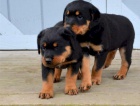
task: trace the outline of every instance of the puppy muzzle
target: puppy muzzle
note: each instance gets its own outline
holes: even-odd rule
[[[52,62],[52,58],[45,58],[47,64],[51,64]]]

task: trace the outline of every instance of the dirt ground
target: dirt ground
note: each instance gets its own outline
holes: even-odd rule
[[[64,92],[65,80],[65,76],[66,70],[63,70],[61,80],[61,82],[57,83],[54,84],[54,91],[55,93],[54,98],[50,99],[39,99],[38,96],[42,86],[41,73],[41,57],[42,56],[38,55],[37,51],[0,51],[0,105],[9,105],[7,106],[14,105],[12,106],[19,105],[29,105],[27,106],[36,105],[40,106],[42,105],[57,106],[55,105],[64,106],[82,106],[86,105],[91,106],[91,105],[96,106],[109,106],[107,105],[114,106],[121,105],[136,106],[140,106],[140,50],[134,50],[133,53],[132,60],[132,64],[128,73],[127,77],[123,80],[113,80],[112,76],[119,70],[121,63],[120,57],[118,52],[114,59],[111,66],[103,71],[102,81],[101,85],[93,85],[91,89],[88,91],[83,93],[81,92],[80,91],[78,95],[73,96],[65,95]],[[94,57],[90,57],[91,63],[91,68],[92,68]],[[77,82],[77,86],[79,86],[81,82],[79,79]]]

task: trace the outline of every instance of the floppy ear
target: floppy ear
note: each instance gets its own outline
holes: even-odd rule
[[[65,7],[63,14],[63,25],[65,21],[65,15],[66,9]]]
[[[70,41],[70,45],[72,49],[73,52],[72,53],[71,58],[72,60],[75,59],[77,60],[81,58],[82,56],[82,50],[80,45],[76,38],[76,35],[72,32],[70,28],[64,28],[64,33],[62,35],[64,38]]]
[[[73,37],[75,36],[75,38],[76,36],[74,33],[74,31],[73,33],[70,27],[65,27],[67,28],[62,27],[61,30],[62,30],[62,34],[61,35],[64,39],[69,40]]]
[[[98,20],[100,17],[100,11],[99,11],[97,7],[96,9],[96,7],[92,5],[92,6],[89,10],[91,15],[92,21]]]
[[[44,35],[44,30],[40,32],[37,38],[37,44],[38,50],[38,54],[40,54],[40,47],[41,49],[40,44],[41,39]]]
[[[92,28],[97,25],[99,24],[100,15],[100,11],[94,6],[93,6],[88,10],[90,11],[91,19],[90,28]]]

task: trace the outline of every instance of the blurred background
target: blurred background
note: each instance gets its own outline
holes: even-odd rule
[[[58,22],[62,20],[63,16],[63,12],[66,5],[73,0],[0,0],[0,50],[32,50],[37,49],[37,46],[36,41],[38,33],[43,29],[48,28],[46,27],[51,27],[57,23]],[[140,5],[140,0],[86,0],[94,5],[99,9],[101,13],[107,13],[123,15],[129,18],[133,24],[134,25],[136,37],[135,38],[134,49],[140,49],[140,8],[139,3]]]

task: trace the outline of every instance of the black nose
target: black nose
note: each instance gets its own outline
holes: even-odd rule
[[[51,64],[52,60],[52,58],[46,58],[46,60],[47,64]]]

